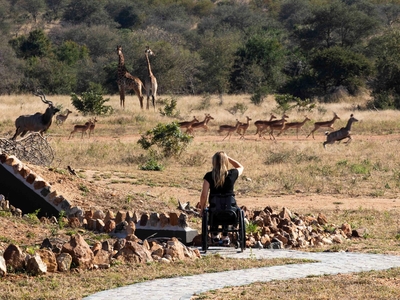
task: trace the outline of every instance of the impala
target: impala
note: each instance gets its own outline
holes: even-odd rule
[[[186,132],[193,133],[193,130],[198,130],[196,129],[204,128],[205,131],[209,131],[207,130],[209,129],[207,125],[210,120],[214,120],[214,118],[209,114],[205,114],[205,119],[203,121],[194,123],[190,126],[187,128]]]
[[[284,127],[281,130],[277,135],[278,136],[285,131],[292,128],[296,128],[297,139],[298,137],[298,133],[299,131],[304,125],[307,121],[311,121],[310,120],[306,115],[304,121],[300,122],[289,122],[285,123]]]
[[[314,129],[305,137],[308,138],[312,133],[312,135],[315,140],[314,133],[315,131],[320,128],[323,127],[331,128],[332,130],[334,129],[333,124],[334,123],[336,119],[340,119],[338,115],[335,113],[334,112],[334,116],[332,120],[327,121],[315,122],[314,125]]]
[[[276,116],[271,113],[270,118],[268,121],[266,120],[258,120],[253,124],[255,125],[257,129],[255,134],[257,135],[258,133],[260,136],[261,131],[263,131],[265,127],[265,122],[268,122],[273,121],[271,120],[276,119]]]
[[[241,123],[240,122],[237,118],[236,120],[237,122],[235,126],[227,125],[220,125],[219,128],[218,132],[220,133],[223,132],[227,132],[227,134],[224,138],[223,140],[225,140],[225,138],[229,136],[229,140],[233,132],[237,131]]]
[[[75,125],[73,130],[70,133],[69,140],[71,137],[71,135],[77,132],[81,132],[82,133],[81,138],[83,138],[83,134],[87,134],[87,130],[91,127],[90,126],[94,124],[90,119],[88,122],[87,122],[83,125]]]
[[[58,114],[56,117],[56,124],[59,126],[63,124],[66,120],[67,119],[69,114],[73,112],[68,109],[67,109],[65,114],[64,115],[62,114]]]
[[[89,128],[89,139],[92,133],[94,133],[95,125],[95,124],[97,121],[96,117],[95,117]]]
[[[193,124],[197,122],[199,122],[197,118],[194,116],[193,115],[193,120],[189,121],[183,121],[178,123],[179,126],[182,130],[182,128],[186,128],[186,129],[192,125]]]
[[[247,123],[240,123],[239,127],[237,129],[237,133],[241,135],[240,139],[244,139],[244,135],[248,128],[250,123],[248,122],[252,120],[250,117],[246,116],[247,120]]]
[[[268,129],[269,126],[271,129],[272,130],[271,126],[273,126],[276,128],[277,126],[281,126],[278,128],[281,129],[284,122],[286,122],[286,119],[290,117],[285,114],[283,114],[281,119],[268,121],[262,121],[262,126],[263,126],[259,131],[259,137],[263,136],[262,135],[262,132]],[[270,133],[269,132],[271,138],[271,131]]]

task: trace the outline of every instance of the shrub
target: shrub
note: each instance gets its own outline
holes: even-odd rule
[[[102,95],[93,91],[89,91],[87,92],[83,92],[80,98],[74,93],[71,94],[71,98],[72,104],[76,109],[85,115],[90,114],[99,115],[112,114],[113,108],[109,106],[103,104],[111,99],[104,99]]]
[[[140,136],[142,137],[138,140],[138,144],[145,150],[150,149],[154,145],[158,147],[161,151],[164,157],[180,156],[180,155],[186,148],[191,141],[192,141],[193,137],[185,133],[182,133],[177,123],[174,122],[169,124],[164,124],[160,123],[154,128],[148,131],[144,134]]]
[[[159,111],[162,116],[174,117],[178,117],[179,115],[179,111],[176,111],[177,102],[176,98],[171,98],[170,102],[168,99],[161,101],[165,103],[164,108],[159,108]]]

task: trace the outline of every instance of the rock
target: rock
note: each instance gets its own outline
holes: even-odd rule
[[[181,213],[178,220],[178,226],[183,227],[181,228],[185,228],[189,227],[188,222],[188,218],[187,214],[183,213]]]
[[[129,222],[126,228],[127,235],[131,235],[135,233],[136,227],[135,223],[133,221],[129,221]]]
[[[0,277],[3,277],[7,275],[7,269],[6,262],[3,256],[0,255]]]
[[[318,223],[321,225],[326,225],[328,223],[327,218],[323,213],[319,213],[317,219]]]
[[[187,248],[176,238],[174,237],[169,240],[168,239],[167,245],[165,249],[165,253],[166,255],[170,255],[173,261],[178,260],[184,260],[185,258],[185,252],[184,248]]]
[[[289,209],[288,209],[285,207],[283,207],[281,213],[280,211],[279,216],[282,220],[283,219],[290,221],[292,216],[292,214]]]
[[[138,263],[144,263],[153,261],[150,251],[146,250],[143,246],[134,241],[126,241],[125,246],[120,250],[118,252],[115,256],[118,259],[120,259],[124,261]]]
[[[104,219],[105,217],[105,215],[103,211],[101,210],[97,210],[93,213],[93,217],[91,218],[98,219]]]
[[[55,254],[51,251],[47,249],[41,249],[36,252],[40,257],[42,261],[46,266],[47,268],[47,272],[56,272],[58,267],[57,264],[57,262]]]
[[[115,217],[115,223],[118,224],[125,221],[126,217],[126,213],[123,211],[118,211]]]
[[[147,214],[142,214],[142,215],[139,222],[140,226],[146,226],[149,218],[149,215]]]
[[[178,215],[175,213],[173,212],[169,214],[170,221],[170,225],[173,226],[177,226],[178,224]]]
[[[115,221],[111,219],[110,219],[106,221],[105,224],[104,228],[104,232],[109,233],[113,231],[115,229],[116,225]]]
[[[360,228],[352,230],[352,236],[355,237],[364,237],[367,233],[368,235],[368,229],[364,228]]]
[[[42,260],[39,254],[37,253],[36,253],[28,259],[26,264],[26,268],[27,272],[33,275],[42,275],[46,273],[47,273],[47,267],[45,263]]]
[[[162,215],[161,213],[159,217],[160,221],[160,227],[163,228],[168,225],[169,225],[169,217],[164,213],[162,213]]]
[[[91,269],[93,266],[93,261],[94,257],[93,253],[90,248],[90,247],[86,242],[81,235],[77,234],[71,237],[70,241],[64,244],[62,248],[62,252],[70,254],[72,256],[72,260],[78,268],[83,269]]]
[[[56,259],[58,268],[58,271],[63,272],[69,271],[71,267],[72,261],[72,257],[70,254],[66,253],[62,253],[58,255]]]
[[[106,223],[110,220],[116,219],[115,218],[115,216],[113,212],[109,210],[106,212],[106,214],[104,220],[105,224]]]
[[[341,229],[343,233],[346,237],[351,237],[352,235],[352,229],[350,224],[346,223],[344,223],[343,225],[342,223]]]
[[[18,246],[13,244],[10,244],[5,250],[3,254],[6,264],[11,270],[15,271],[19,271],[24,269],[25,265],[25,258],[26,256]]]
[[[149,221],[149,225],[153,227],[157,227],[158,225],[159,219],[160,221],[159,214],[157,213],[151,213],[150,216]]]
[[[81,225],[79,219],[76,217],[72,217],[68,219],[68,223],[71,228],[79,228]]]
[[[96,230],[99,232],[103,232],[104,230],[105,225],[102,219],[96,219]]]

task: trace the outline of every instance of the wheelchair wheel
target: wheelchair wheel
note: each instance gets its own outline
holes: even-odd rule
[[[244,214],[243,210],[240,210],[239,225],[239,241],[240,245],[239,246],[242,252],[245,250],[246,246],[246,238],[245,227]]]
[[[206,209],[203,211],[202,222],[202,232],[201,236],[202,240],[202,249],[205,253],[207,251],[208,247],[208,209]]]

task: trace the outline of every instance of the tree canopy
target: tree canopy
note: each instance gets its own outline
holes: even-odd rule
[[[250,93],[260,100],[265,93],[284,93],[303,99],[314,99],[323,100],[340,87],[350,94],[356,94],[363,86],[372,91],[373,97],[383,106],[386,98],[390,107],[398,108],[393,99],[400,98],[400,88],[397,82],[400,9],[400,1],[346,0],[322,1],[306,0],[250,1],[246,3],[231,0],[215,2],[208,0],[138,0],[133,2],[128,0],[66,0],[20,1],[0,0],[0,34],[8,43],[0,47],[0,77],[8,79],[0,82],[0,93],[17,93],[29,91],[38,84],[47,92],[58,94],[84,93],[90,86],[100,85],[106,93],[117,93],[116,72],[118,57],[115,50],[117,45],[122,45],[127,69],[133,75],[143,78],[146,74],[145,47],[149,45],[156,55],[151,58],[152,70],[159,83],[159,92],[176,94],[239,93]]]

